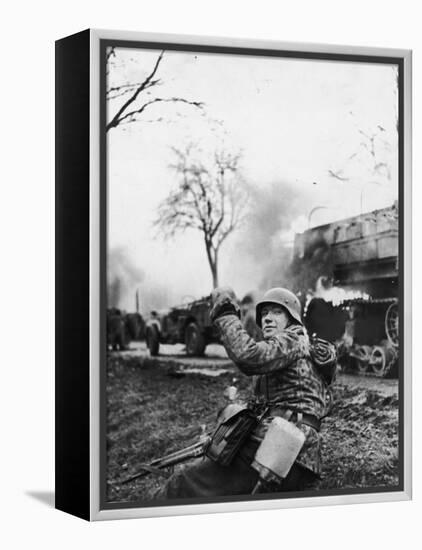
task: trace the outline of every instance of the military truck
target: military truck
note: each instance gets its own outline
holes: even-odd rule
[[[210,343],[218,342],[218,336],[216,330],[212,325],[209,317],[209,313],[211,304],[211,297],[207,296],[200,299],[159,312],[153,311],[150,318],[146,324],[146,343],[151,355],[155,356],[159,354],[159,348],[161,343],[172,344],[180,343],[185,344],[187,356],[200,356],[204,354],[206,346]]]
[[[139,313],[127,313],[122,311],[118,308],[107,308],[106,326],[107,338],[107,347],[114,351],[123,351],[128,348],[130,341],[143,339],[145,332],[145,323],[142,317]]]
[[[299,274],[298,266],[302,265],[308,276],[303,278],[301,291],[304,304],[304,319],[308,332],[336,343],[340,363],[344,368],[353,369],[362,374],[369,373],[384,377],[394,375],[397,370],[399,347],[399,321],[398,208],[396,202],[392,206],[310,229],[296,236],[293,261]],[[310,272],[316,277],[311,289],[309,277]]]

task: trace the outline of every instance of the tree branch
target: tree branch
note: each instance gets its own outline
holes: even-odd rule
[[[211,168],[199,161],[192,159],[192,146],[188,146],[184,151],[173,148],[176,157],[176,161],[173,167],[181,178],[177,190],[172,192],[161,204],[158,211],[158,218],[154,225],[160,226],[166,235],[174,235],[177,231],[190,228],[202,231],[208,261],[213,279],[213,285],[218,283],[218,263],[219,249],[228,236],[235,230],[241,219],[242,212],[247,205],[246,192],[240,185],[240,180],[237,168],[238,157],[227,155],[214,158],[214,164]],[[231,170],[233,177],[228,177],[224,174]]]
[[[146,108],[153,104],[163,102],[180,102],[191,105],[200,108],[204,107],[202,102],[190,101],[183,98],[174,97],[166,99],[160,98],[156,98],[145,103],[140,108],[130,112],[119,118],[114,117],[114,118],[111,122],[107,124],[106,129],[107,131],[112,128],[117,126],[123,122],[126,121],[125,123],[134,122],[137,120],[136,115],[139,115],[144,112]]]
[[[118,86],[110,87],[106,92],[106,98],[108,101],[113,100],[117,98],[127,94],[131,92],[143,84],[141,83],[129,83]],[[160,86],[162,83],[161,79],[152,80],[144,89],[143,92],[149,88],[156,86]],[[116,93],[113,95],[112,95],[114,91]]]
[[[129,117],[132,117],[137,114],[141,114],[147,107],[155,103],[166,102],[180,102],[191,105],[201,108],[203,107],[203,102],[190,101],[183,98],[173,97],[168,99],[160,98],[156,98],[145,103],[141,108],[131,112],[124,116],[119,120],[123,120]]]
[[[116,56],[115,51],[115,47],[110,47],[107,52],[106,57],[106,62],[108,62],[111,57],[115,57]]]
[[[113,118],[110,123],[107,124],[106,129],[107,130],[117,126],[122,119],[121,117],[128,107],[136,100],[139,95],[150,83],[153,79],[157,71],[163,57],[165,50],[162,50],[159,55],[154,66],[152,71],[136,90],[134,94],[128,99],[118,111]]]

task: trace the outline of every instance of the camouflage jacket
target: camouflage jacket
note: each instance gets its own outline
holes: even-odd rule
[[[326,384],[316,369],[310,355],[310,344],[306,329],[299,325],[293,325],[284,330],[282,334],[257,342],[248,335],[236,315],[226,315],[216,318],[215,322],[220,332],[221,340],[229,356],[243,373],[253,377],[254,400],[270,405],[269,416],[265,417],[252,436],[261,440],[271,419],[272,410],[281,408],[312,415],[320,419],[327,414],[327,410],[330,400],[330,393]],[[321,466],[320,453],[320,433],[305,424],[299,426],[305,433],[306,441],[296,461],[319,475]]]

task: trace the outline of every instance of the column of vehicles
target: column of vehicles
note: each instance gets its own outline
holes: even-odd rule
[[[362,374],[370,374],[383,377],[396,375],[399,351],[398,250],[398,220],[397,205],[310,229],[296,236],[292,263],[296,270],[296,291],[301,298],[304,312],[304,322],[310,335],[316,335],[336,344],[340,368]],[[110,326],[114,325],[121,328],[113,333],[117,348],[124,349],[136,331],[138,338],[145,338],[151,356],[159,355],[160,344],[184,344],[187,356],[203,356],[207,344],[218,342],[218,336],[209,319],[210,296],[196,300],[192,300],[164,311],[153,311],[146,322],[137,314],[120,315],[120,320],[110,316]],[[244,297],[241,304],[243,320],[248,331],[259,339],[259,330],[253,322],[253,312],[258,293],[251,292]]]
[[[180,305],[164,310],[151,312],[146,322],[139,313],[126,313],[116,308],[109,308],[107,312],[107,341],[109,349],[119,351],[126,350],[131,340],[145,340],[151,356],[158,356],[161,344],[184,344],[186,355],[191,356],[202,356],[208,344],[219,342],[217,332],[210,320],[209,314],[211,306],[211,295],[199,299],[187,301]],[[242,301],[242,315],[245,321],[245,326],[258,333],[259,329],[255,324],[250,313],[254,306],[252,293],[246,295]]]
[[[117,308],[108,308],[107,313],[107,342],[109,350],[120,351],[128,349],[129,343],[135,340],[145,340],[151,356],[159,355],[160,344],[173,344],[180,343],[184,344],[188,356],[202,356],[207,345],[218,341],[217,334],[209,319],[209,313],[211,301],[209,296],[161,311],[152,311],[147,321],[138,313],[127,313]]]

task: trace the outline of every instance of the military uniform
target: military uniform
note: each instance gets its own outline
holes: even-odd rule
[[[319,429],[320,420],[326,415],[330,397],[328,387],[318,372],[311,357],[309,339],[305,328],[299,324],[292,324],[280,333],[265,340],[258,342],[251,338],[243,326],[229,300],[225,301],[214,321],[219,330],[222,343],[231,359],[243,373],[253,378],[253,396],[251,406],[265,408],[267,412],[229,466],[222,466],[206,457],[174,474],[160,493],[157,498],[208,497],[251,493],[258,479],[258,474],[250,465],[273,417],[280,416],[294,423],[304,432],[306,439],[295,463],[281,485],[271,488],[277,492],[303,490],[314,486],[321,472],[321,445]]]
[[[298,418],[297,413],[315,418],[319,420],[325,416],[330,402],[330,392],[326,384],[316,369],[311,358],[309,339],[305,328],[300,325],[291,325],[280,334],[264,341],[256,342],[248,335],[235,315],[225,315],[215,321],[220,330],[222,342],[229,356],[243,373],[253,377],[254,400],[268,406],[270,410],[251,437],[261,441],[273,416],[288,416],[287,411],[293,412],[289,419],[297,423]],[[302,421],[299,425],[306,437],[305,443],[296,461],[319,476],[321,470],[320,443],[320,435],[316,428],[309,425]]]
[[[249,310],[243,315],[242,322],[245,329],[248,334],[256,341],[262,340],[262,332],[256,323],[255,316],[254,312]]]

